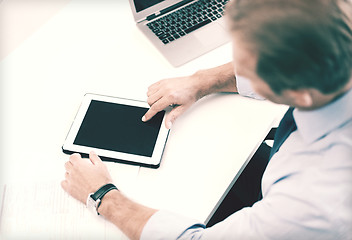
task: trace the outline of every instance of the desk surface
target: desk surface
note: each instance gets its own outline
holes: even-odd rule
[[[61,147],[84,94],[95,93],[141,100],[146,100],[147,87],[160,79],[191,74],[197,70],[220,65],[231,60],[231,45],[227,44],[179,68],[173,68],[140,32],[135,25],[127,1],[103,1],[62,0],[62,5],[58,4],[56,11],[40,25],[0,61],[1,83],[1,183],[13,183],[60,181],[64,176],[64,163],[69,157],[61,152]],[[256,101],[233,94],[217,94],[202,99],[176,121],[171,131],[159,170],[114,163],[107,163],[115,182],[124,193],[139,202],[149,206],[178,212],[205,222],[229,187],[238,176],[265,136],[274,122],[281,116],[286,107],[277,105],[264,101]],[[38,1],[31,1],[32,5],[27,10],[29,14],[35,7]],[[5,26],[12,25],[4,19]],[[1,38],[6,38],[5,34],[0,34]]]

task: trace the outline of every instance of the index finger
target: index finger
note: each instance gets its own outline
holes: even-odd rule
[[[169,106],[168,102],[163,98],[160,99],[160,100],[153,104],[150,108],[145,114],[142,118],[142,121],[145,122],[149,120],[155,115],[159,112],[163,110]]]

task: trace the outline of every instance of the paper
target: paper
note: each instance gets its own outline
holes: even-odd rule
[[[0,239],[61,239],[65,239],[69,240],[78,239],[116,239],[128,239],[119,229],[102,217],[96,215],[88,210],[85,205],[70,196],[61,188],[60,183],[25,184],[4,185],[2,196],[3,201],[1,211]]]

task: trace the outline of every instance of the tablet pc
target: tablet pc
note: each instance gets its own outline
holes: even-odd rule
[[[80,153],[83,157],[87,157],[92,150],[103,159],[101,160],[120,162],[155,168],[159,167],[162,155],[167,139],[169,131],[165,126],[165,111],[160,112],[147,122],[143,122],[140,118],[149,110],[149,105],[145,102],[119,98],[92,94],[86,94],[76,115],[62,148],[65,154]]]

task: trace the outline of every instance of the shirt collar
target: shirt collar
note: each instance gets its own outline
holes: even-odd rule
[[[294,110],[293,114],[298,130],[302,136],[305,142],[311,143],[319,139],[333,130],[346,123],[352,120],[352,89],[334,101],[320,108],[313,110],[309,111],[305,111],[297,109]]]

